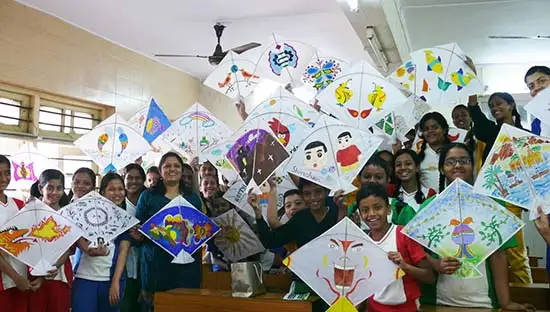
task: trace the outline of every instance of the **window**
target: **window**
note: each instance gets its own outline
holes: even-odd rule
[[[30,96],[23,95],[6,91],[0,90],[0,131],[7,133],[29,133],[30,115]]]
[[[95,127],[100,121],[100,116],[101,110],[78,107],[49,100],[43,98],[39,116],[39,135],[43,137],[58,139],[62,140],[73,141],[81,135],[86,133]]]

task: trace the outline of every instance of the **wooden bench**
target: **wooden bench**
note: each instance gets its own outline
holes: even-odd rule
[[[546,268],[540,268],[532,267],[531,269],[531,273],[533,280],[534,283],[544,283],[548,284],[549,281],[548,276],[548,272],[547,274]]]
[[[537,284],[523,285],[515,284],[511,284],[510,291],[511,299],[516,302],[529,303],[533,305],[538,309],[543,309],[550,310],[550,289],[548,283],[535,283]]]

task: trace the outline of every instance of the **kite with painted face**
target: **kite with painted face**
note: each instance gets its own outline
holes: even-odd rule
[[[355,306],[359,304],[378,291],[404,275],[403,271],[388,259],[387,254],[378,246],[356,225],[349,218],[345,218],[322,235],[303,246],[284,260],[283,263],[288,267],[326,302],[330,305],[338,304],[345,299]]]

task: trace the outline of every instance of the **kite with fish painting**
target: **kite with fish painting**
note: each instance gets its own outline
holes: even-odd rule
[[[164,207],[145,222],[142,225],[139,231],[157,245],[174,257],[172,263],[185,264],[194,262],[192,255],[214,236],[220,230],[219,226],[182,197],[178,196],[171,201]]]
[[[272,33],[272,44],[268,45],[266,49],[261,54],[256,63],[254,74],[264,78],[278,82],[284,85],[290,83],[294,86],[301,85],[302,76],[313,57],[315,53],[315,48],[308,44],[294,40],[289,40]]]
[[[234,100],[237,100],[247,98],[260,81],[260,76],[254,73],[255,64],[244,56],[247,54],[239,55],[230,50],[223,59],[222,61],[206,79],[203,84],[225,95]]]
[[[292,114],[296,116],[312,127],[320,116],[320,114],[311,106],[302,101],[282,87],[278,87],[271,95],[257,105],[249,114],[248,118],[253,118],[258,115],[269,112],[284,113]]]
[[[441,193],[426,206],[402,229],[402,233],[408,236],[442,257],[455,257],[463,264],[452,276],[460,278],[471,278],[485,275],[485,265],[481,265],[493,252],[497,250],[508,240],[524,226],[523,222],[503,206],[487,196],[475,193],[471,185],[460,179],[456,179]]]
[[[213,219],[213,220],[221,229],[214,239],[215,244],[230,262],[236,262],[250,256],[264,251],[265,249],[262,244],[253,231],[239,214],[233,208],[225,213]]]
[[[478,193],[500,199],[531,211],[530,219],[536,218],[537,207],[541,206],[546,213],[550,213],[550,186],[550,138],[539,137],[526,131],[504,123],[480,171],[474,185],[474,190]]]
[[[47,275],[49,271],[53,269],[55,264],[62,255],[83,235],[82,231],[69,220],[58,213],[37,199],[33,199],[22,209],[15,215],[7,220],[0,228],[0,248],[14,257],[18,260],[32,268],[31,274],[35,276],[43,276]]]
[[[401,66],[396,69],[389,77],[393,81],[398,84],[411,93],[432,105],[447,104],[454,104],[458,98],[470,95],[483,93],[484,89],[483,84],[469,64],[468,58],[464,52],[460,49],[456,43],[441,45],[415,51],[410,54],[411,59],[407,61]]]
[[[109,200],[93,190],[85,196],[62,208],[58,213],[70,220],[84,232],[83,237],[87,239],[90,243],[90,247],[98,247],[99,242],[112,243],[120,235],[139,223],[139,220],[132,216]]]
[[[384,139],[370,133],[348,125],[327,116],[323,116],[318,121],[312,131],[302,142],[297,151],[293,153],[286,165],[285,170],[288,172],[330,189],[332,194],[338,190],[344,190],[346,194],[356,189],[352,184],[355,177]]]
[[[252,118],[246,122],[231,136],[230,140],[234,142],[232,146],[225,155],[234,169],[245,184],[250,188],[256,189],[270,177],[283,163],[290,156],[278,137],[274,136],[268,124],[260,118]]]
[[[189,159],[193,159],[194,157],[198,157],[201,164],[204,160],[203,152],[210,147],[219,143],[226,139],[229,134],[233,132],[230,128],[218,119],[208,110],[199,103],[195,103],[185,112],[178,117],[164,134],[163,137],[172,147],[175,150]]]
[[[35,182],[43,171],[49,168],[52,168],[48,158],[37,150],[30,142],[23,142],[22,146],[19,149],[9,156],[11,167],[11,180],[8,189],[30,189],[31,185]]]
[[[402,104],[408,99],[404,96],[403,92],[386,79],[375,69],[365,61],[361,61],[351,66],[349,70],[341,74],[337,79],[318,94],[317,98],[323,111],[344,123],[363,130],[367,130],[375,123]]]
[[[374,294],[382,290],[388,285],[406,274],[401,269],[388,259],[387,253],[372,241],[369,236],[350,220],[347,216],[326,232],[303,246],[282,261],[285,265],[311,288],[315,293],[331,306],[335,306],[331,311],[341,311],[335,307],[349,306],[356,306]]]
[[[133,162],[150,150],[150,145],[130,124],[117,114],[115,113],[95,127],[95,128],[75,141],[74,144],[80,148],[82,152],[88,156],[97,164],[102,168],[104,173],[111,171],[116,171],[121,169],[128,164]]]

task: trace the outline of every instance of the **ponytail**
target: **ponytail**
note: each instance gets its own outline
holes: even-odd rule
[[[419,172],[416,172],[416,175],[415,175],[418,187],[417,191],[415,195],[415,200],[417,204],[422,204],[425,200],[426,199],[424,193],[423,193],[421,184],[420,180],[420,176]]]
[[[420,152],[418,153],[421,163],[424,160],[426,155],[425,156],[425,151],[427,144],[426,140],[423,137],[423,140],[421,146]]]
[[[521,122],[521,117],[516,107],[514,107],[512,113],[512,114],[514,121],[514,126],[520,129],[523,129]]]
[[[440,173],[439,180],[439,193],[442,193],[444,190],[446,186],[445,183],[446,185],[446,180],[444,175]]]

